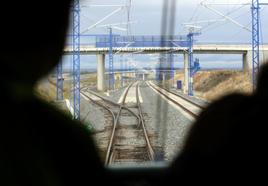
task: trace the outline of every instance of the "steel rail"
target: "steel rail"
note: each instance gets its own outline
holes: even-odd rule
[[[100,103],[97,101],[93,99],[89,96],[82,92],[80,93],[87,98],[95,104],[105,109],[106,110],[112,115],[113,119],[113,124],[116,118],[115,117],[115,116],[114,112],[111,110],[113,109],[111,109],[105,105]]]
[[[112,131],[111,136],[109,142],[108,148],[106,156],[105,165],[108,165],[112,163],[114,159],[114,153],[112,149],[112,148],[114,145],[115,137],[115,133],[119,120],[121,112],[123,108],[123,106],[125,102],[126,97],[130,88],[133,84],[133,83],[128,86],[126,91],[124,95],[123,94],[123,99],[122,104],[121,104],[115,120]]]
[[[110,104],[120,107],[121,105],[123,110],[124,109],[130,112],[131,113],[140,120],[139,116],[130,109],[121,104],[117,103],[115,103],[115,102],[105,98],[90,90],[87,90],[88,92],[92,94],[106,102],[110,103]]]
[[[149,86],[160,94],[173,103],[183,109],[183,110],[194,118],[195,118],[195,119],[199,116],[188,109],[184,106],[173,99],[171,98],[162,91],[161,91],[153,86],[152,87],[151,83],[148,83]]]
[[[201,109],[205,109],[205,107],[192,101],[192,100],[186,98],[180,95],[169,90],[165,88],[161,87],[160,86],[153,83],[154,85],[168,92],[169,93],[170,93],[188,102],[197,107]]]
[[[146,129],[144,120],[142,110],[140,101],[139,96],[139,90],[138,92],[139,87],[139,83],[137,83],[136,88],[136,100],[139,112],[139,115],[141,119],[141,123],[140,123],[142,127],[144,135],[148,149],[149,160],[154,161],[155,157],[154,151],[150,142],[147,131]]]

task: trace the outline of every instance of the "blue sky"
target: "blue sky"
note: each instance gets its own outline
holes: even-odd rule
[[[249,3],[252,1],[246,0],[209,0],[205,1],[201,0],[177,0],[175,26],[175,34],[184,34],[187,32],[183,27],[183,23],[207,20],[223,19],[223,18],[207,8],[199,4],[202,2],[208,4],[219,3],[227,5],[211,5],[209,6],[226,15],[227,14],[240,24],[245,26],[251,29],[251,20],[250,5],[230,5],[233,4]],[[159,35],[161,32],[161,21],[163,0],[132,0],[131,16],[131,20],[137,22],[131,25],[131,34],[136,35]],[[247,43],[251,42],[251,33],[229,21],[225,21],[221,20],[212,24],[205,23],[197,25],[202,27],[202,34],[196,38],[200,42],[240,42]],[[126,4],[126,0],[81,0],[81,31],[83,31],[90,26],[115,10],[117,7],[101,7],[89,6],[92,5],[113,5]],[[200,57],[201,67],[224,68],[241,67],[241,56],[237,55],[203,55],[196,57]],[[127,60],[133,67],[133,60],[138,67],[147,66],[145,67],[152,66],[158,62],[151,56],[138,55],[134,56],[124,56],[123,61]],[[263,6],[261,10],[262,36],[262,41],[268,43],[267,20],[268,7]],[[122,10],[100,24],[101,25],[126,22],[127,18],[126,10]],[[81,68],[96,68],[96,56],[81,56]],[[106,28],[93,28],[86,32],[88,34],[106,34],[108,33]],[[182,57],[180,56],[175,57],[175,64],[178,68],[182,66]],[[115,56],[114,64],[116,68],[120,66],[120,61],[121,57]],[[66,67],[70,66],[71,60],[69,57],[65,57]],[[117,34],[123,35],[126,33],[121,31],[116,31]],[[268,0],[260,0],[260,2],[268,2]]]

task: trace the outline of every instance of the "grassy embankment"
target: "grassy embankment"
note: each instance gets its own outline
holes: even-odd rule
[[[245,93],[247,94],[251,92],[251,79],[249,73],[245,73],[241,71],[231,70],[212,70],[210,71],[201,71],[196,74],[194,78],[194,90],[196,95],[206,100],[211,101],[215,100],[225,95],[235,92]],[[51,76],[43,80],[42,80],[37,84],[36,89],[37,94],[42,98],[49,102],[54,102],[56,97],[56,78]],[[93,86],[96,85],[97,80],[96,73],[90,74],[81,74],[81,87],[89,85]],[[65,100],[70,98],[72,84],[71,77],[66,75],[65,74],[64,88],[63,92]],[[176,75],[176,79],[184,81],[184,76],[182,71],[178,71]],[[120,86],[120,82],[117,78],[116,86]]]
[[[39,81],[36,86],[36,91],[39,96],[43,99],[49,102],[54,102],[56,98],[56,78],[52,76],[49,76]],[[97,77],[96,79],[96,74],[81,74],[81,87],[88,85],[96,85]],[[69,99],[71,95],[72,81],[72,77],[65,75],[64,85],[63,90],[63,94],[65,99]]]
[[[194,88],[195,94],[201,98],[206,100],[211,101],[215,100],[225,95],[236,92],[241,93],[250,94],[252,89],[251,82],[251,78],[249,73],[241,72],[243,71],[231,70],[214,70],[212,71],[201,71],[196,74],[194,78]],[[182,72],[178,72],[175,78],[184,81],[184,77]]]

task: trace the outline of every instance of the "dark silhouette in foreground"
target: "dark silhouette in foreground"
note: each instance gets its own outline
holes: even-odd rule
[[[74,122],[56,109],[38,98],[34,94],[34,86],[37,80],[53,69],[60,59],[65,41],[71,0],[48,1],[11,1],[1,2],[1,37],[0,60],[2,69],[0,81],[1,89],[0,148],[0,185],[51,186],[102,185],[110,181],[105,175],[105,171],[98,156],[89,132],[81,123]],[[173,164],[170,170],[170,176],[164,185],[174,185],[173,181],[179,185],[197,183],[219,185],[225,183],[247,183],[251,181],[255,183],[265,180],[266,162],[267,155],[266,150],[267,145],[266,114],[268,99],[268,87],[265,83],[268,79],[268,66],[265,66],[259,81],[256,93],[250,96],[236,94],[228,96],[210,105],[201,115],[192,128],[184,149],[182,153]],[[131,176],[134,181],[140,170],[138,169],[129,173],[126,182]],[[120,172],[118,178],[119,177],[125,172]],[[156,176],[150,178],[155,180]]]
[[[190,185],[196,183],[203,185],[225,185],[254,183],[254,185],[263,181],[267,182],[266,178],[267,160],[268,157],[266,152],[267,144],[267,118],[268,88],[267,84],[268,78],[268,65],[264,65],[259,76],[257,91],[252,95],[232,94],[221,99],[213,103],[204,110],[192,127],[183,150],[171,167],[169,181],[178,183],[175,185]]]
[[[104,169],[97,154],[93,141],[90,137],[90,132],[81,123],[73,121],[55,108],[41,100],[34,93],[34,87],[37,80],[52,70],[59,61],[63,50],[69,19],[71,0],[62,0],[56,1],[49,0],[41,2],[35,1],[11,1],[1,2],[1,47],[0,52],[1,74],[0,82],[1,88],[0,148],[0,186],[12,185],[43,186],[47,185],[51,186],[66,185],[74,186],[79,185],[94,185],[97,180],[100,185],[105,180],[104,175]]]

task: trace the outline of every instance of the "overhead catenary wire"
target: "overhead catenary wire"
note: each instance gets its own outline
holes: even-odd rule
[[[233,6],[233,9],[229,10],[228,12],[223,15],[228,16],[229,16],[238,11],[246,6],[247,5],[242,5],[244,4],[241,5],[236,8],[235,7],[237,6]],[[207,27],[214,24],[215,23],[210,23],[212,24],[207,25]],[[204,1],[203,4],[205,4]],[[227,23],[222,23],[225,24]]]
[[[131,17],[131,10],[132,4],[132,0],[126,0],[127,2],[126,1],[127,5],[127,22],[129,23],[130,22],[131,18],[130,15]],[[127,27],[127,35],[130,35],[131,33],[131,28],[130,24],[128,24]]]
[[[260,26],[261,38],[262,44],[261,45],[262,49],[263,49],[263,40],[264,42],[263,37],[263,31],[261,30],[263,30],[261,25],[262,23],[261,19],[260,21]],[[237,32],[230,37],[233,38],[234,38],[242,32],[244,30],[241,30]],[[265,7],[264,7],[260,9],[260,13],[261,13],[267,8]],[[249,21],[246,25],[246,26],[250,26],[252,23],[252,21]],[[263,53],[263,59],[265,59],[265,55]],[[246,13],[250,13],[250,9],[249,11]],[[243,16],[242,14],[241,16]],[[263,51],[265,50],[263,50],[261,50]]]
[[[225,21],[226,22],[222,22],[221,25],[218,21],[218,23],[212,23],[202,28],[202,32],[205,32],[209,30],[210,31],[215,30],[213,29],[218,29],[218,28],[223,26],[227,24],[231,24],[230,23]],[[245,15],[250,13],[250,11],[249,11],[243,15],[238,16],[240,17],[235,17],[235,19],[239,18]],[[249,27],[251,23],[251,22],[248,24],[243,25],[246,27]],[[245,30],[241,28],[240,32],[241,31],[245,31]]]
[[[210,23],[202,28],[202,32],[206,32],[207,30],[211,30],[210,31],[221,26],[228,24],[228,22],[220,23],[222,24],[217,24],[217,22],[213,23]],[[233,9],[233,10],[226,13],[226,14],[224,15],[229,16],[245,7],[247,5],[242,5],[238,7],[239,8]],[[242,17],[244,14],[244,13],[234,18],[235,19]],[[211,28],[212,27],[209,27],[213,25],[215,25],[215,26]],[[248,25],[245,25],[245,27],[248,27]],[[246,13],[250,12],[251,11],[247,11]]]
[[[189,22],[193,21],[194,18],[196,18],[196,16],[200,7],[200,4],[198,4],[195,9],[194,8],[193,14],[188,21]]]
[[[234,24],[250,32],[251,32],[251,29],[248,28],[241,24],[237,21],[227,15],[212,7],[205,4],[203,4],[201,5],[208,9],[215,13],[215,14],[219,15],[224,18],[228,20]]]
[[[80,33],[82,33],[82,34],[86,32],[100,24],[109,18],[123,9],[123,7],[120,7],[118,8],[104,17],[102,18],[92,25],[88,27]]]
[[[192,17],[196,16],[196,18],[193,22],[193,25],[195,21],[197,24],[202,24],[202,32],[206,32],[207,30],[211,30],[219,27],[220,26],[224,25],[228,23],[227,20],[229,19],[225,18],[218,19],[220,20],[218,21],[212,21],[206,20],[208,21],[203,20],[203,23],[198,23],[202,14],[200,13],[194,12],[190,20],[188,21],[195,19]],[[237,12],[247,6],[244,4],[236,4],[236,6],[232,6],[232,7],[228,12],[224,13],[225,16],[229,16]],[[201,4],[210,4],[205,2],[207,2],[207,0],[203,0],[205,1],[201,1],[197,6],[198,7],[201,7]],[[185,31],[181,31],[180,34],[183,34],[184,32]],[[222,22],[221,24],[217,24],[220,22]],[[214,24],[215,26],[211,28]],[[198,8],[199,11],[200,8]],[[233,18],[236,19],[236,18],[237,17]],[[209,3],[212,4],[214,3]],[[225,19],[225,23],[224,21]]]
[[[88,24],[88,23],[89,20],[93,25],[94,21],[94,20],[81,13],[80,16],[83,17],[88,20],[88,21],[82,19],[80,21],[84,23],[82,24]],[[100,28],[104,31],[108,30],[105,28],[104,28]],[[82,28],[82,30],[86,30],[88,28]]]
[[[230,37],[233,38],[235,37],[242,32],[244,31],[242,30],[241,30],[237,32]],[[251,10],[249,10],[245,13],[240,15],[239,17],[241,17],[247,14],[250,14],[251,12]],[[252,24],[252,23],[251,19],[247,24],[244,25],[248,27]],[[261,9],[260,12],[261,14],[265,9],[267,7],[265,7]],[[262,29],[260,29],[261,31],[261,35],[262,33]]]

